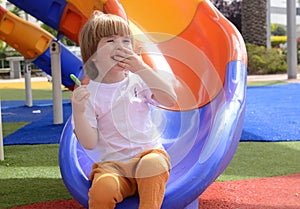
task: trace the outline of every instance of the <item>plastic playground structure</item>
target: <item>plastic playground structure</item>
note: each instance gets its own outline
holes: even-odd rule
[[[245,98],[247,67],[247,58],[245,46],[241,35],[231,23],[225,19],[209,0],[191,0],[187,1],[173,0],[154,0],[150,1],[142,0],[43,0],[9,0],[15,5],[56,30],[78,44],[78,34],[81,28],[94,9],[98,9],[105,12],[116,14],[128,19],[129,23],[136,35],[136,40],[145,45],[143,58],[156,69],[161,68],[174,76],[178,82],[176,89],[178,96],[178,106],[168,109],[152,107],[156,117],[166,149],[170,154],[173,168],[167,186],[166,193],[162,208],[176,209],[191,208],[198,208],[198,197],[225,169],[231,160],[237,148],[242,131],[245,108]],[[21,53],[25,58],[30,60],[48,74],[51,75],[51,65],[50,48],[53,41],[61,45],[61,66],[62,84],[71,89],[75,85],[68,75],[73,74],[80,78],[83,76],[81,59],[64,46],[53,36],[39,27],[16,16],[5,9],[0,7],[0,38]],[[88,190],[90,186],[88,176],[97,153],[85,150],[81,147],[73,133],[72,126],[69,119],[65,126],[61,139],[59,154],[61,173],[65,184],[72,196],[84,206],[88,208]],[[134,196],[117,205],[117,208],[138,208],[138,197]]]

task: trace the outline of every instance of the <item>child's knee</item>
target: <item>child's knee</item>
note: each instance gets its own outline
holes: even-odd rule
[[[118,177],[113,175],[109,174],[98,175],[96,174],[92,183],[92,185],[89,191],[89,204],[99,204],[103,205],[116,204],[116,203],[122,201],[119,188],[119,182]]]
[[[165,157],[161,154],[155,153],[149,153],[141,158],[137,166],[136,174],[136,178],[142,178],[155,176],[159,175],[164,174],[169,171],[169,163]]]

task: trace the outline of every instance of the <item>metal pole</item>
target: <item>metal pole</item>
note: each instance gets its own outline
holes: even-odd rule
[[[271,43],[270,39],[271,35],[271,23],[270,12],[271,14],[270,10],[271,8],[270,4],[270,0],[267,0],[267,18],[266,16],[267,21],[266,19],[267,25],[267,43],[266,41],[267,48],[271,48]]]
[[[56,41],[52,41],[51,45],[50,46],[51,62],[52,80],[52,86],[53,104],[53,108],[54,124],[62,124],[63,122],[63,115],[62,98],[62,94],[61,85],[62,81],[61,76],[61,71],[60,48],[60,44]]]
[[[287,0],[287,46],[288,50],[287,54],[288,74],[288,79],[293,79],[297,78],[297,47],[296,28],[296,1],[294,0]]]
[[[24,72],[25,82],[25,94],[26,104],[28,107],[32,107],[32,96],[31,79],[31,67],[27,59],[27,62],[25,58],[25,68]],[[28,13],[25,13],[25,20],[28,21]]]
[[[3,136],[2,123],[2,119],[1,104],[1,97],[0,100],[0,161],[3,161],[4,159],[4,151],[3,140]]]
[[[26,104],[28,107],[32,107],[32,96],[31,79],[31,68],[30,63],[29,63],[25,61],[25,69],[24,73],[25,83],[25,90]]]

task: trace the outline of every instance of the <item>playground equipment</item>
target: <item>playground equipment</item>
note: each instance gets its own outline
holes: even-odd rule
[[[0,39],[4,41],[23,55],[25,59],[32,60],[33,63],[45,72],[51,76],[51,64],[50,45],[52,41],[57,41],[57,39],[51,35],[51,34],[34,24],[26,21],[13,14],[2,7],[0,7]],[[66,87],[70,87],[74,85],[73,81],[70,79],[69,74],[72,73],[79,77],[82,70],[82,63],[80,58],[76,56],[62,44],[60,42],[61,48],[61,57],[63,57],[61,62],[62,74],[62,84],[66,86]],[[37,2],[33,3],[39,6]],[[26,2],[27,6],[31,5]],[[39,10],[42,8],[38,8]]]
[[[4,159],[4,153],[3,140],[3,136],[2,123],[2,119],[1,104],[1,97],[0,100],[0,161],[3,161]]]
[[[50,0],[46,1],[32,0],[25,1],[17,0],[11,0],[15,5],[77,42],[78,33],[93,9],[98,9],[108,13],[114,13],[128,19],[138,41],[145,45],[144,59],[157,70],[163,63],[167,72],[171,74],[177,79],[176,90],[179,99],[178,106],[168,109],[153,107],[154,118],[160,125],[161,135],[166,149],[170,155],[173,168],[167,186],[166,193],[162,208],[180,209],[185,208],[198,208],[198,197],[226,168],[233,156],[238,145],[242,130],[245,107],[246,71],[247,59],[245,47],[242,37],[232,24],[226,20],[208,0],[191,0],[183,2],[178,0],[154,0],[150,2],[142,0],[111,0],[103,1],[89,0],[83,2],[79,0]],[[62,134],[59,155],[62,176],[66,186],[74,198],[87,208],[88,192],[90,185],[88,178],[92,164],[95,160],[97,153],[83,149],[75,136],[69,119]],[[30,24],[15,17],[7,11],[2,8],[0,28],[0,38],[10,44],[22,53],[24,57],[34,59],[34,63],[47,73],[51,72],[49,49],[50,41],[55,40],[52,36]],[[69,75],[73,74],[82,79],[82,62],[62,45],[62,83],[69,88],[74,84]],[[134,196],[117,205],[117,208],[138,208],[138,198]],[[16,32],[19,27],[35,38],[25,40]]]

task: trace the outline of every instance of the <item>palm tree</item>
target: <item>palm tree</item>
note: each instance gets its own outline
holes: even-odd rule
[[[257,0],[253,1],[247,0],[243,0],[242,3],[242,34],[244,39],[246,43],[250,43],[258,45],[265,46],[267,45],[267,21],[266,17],[267,13],[267,1],[269,0]]]

